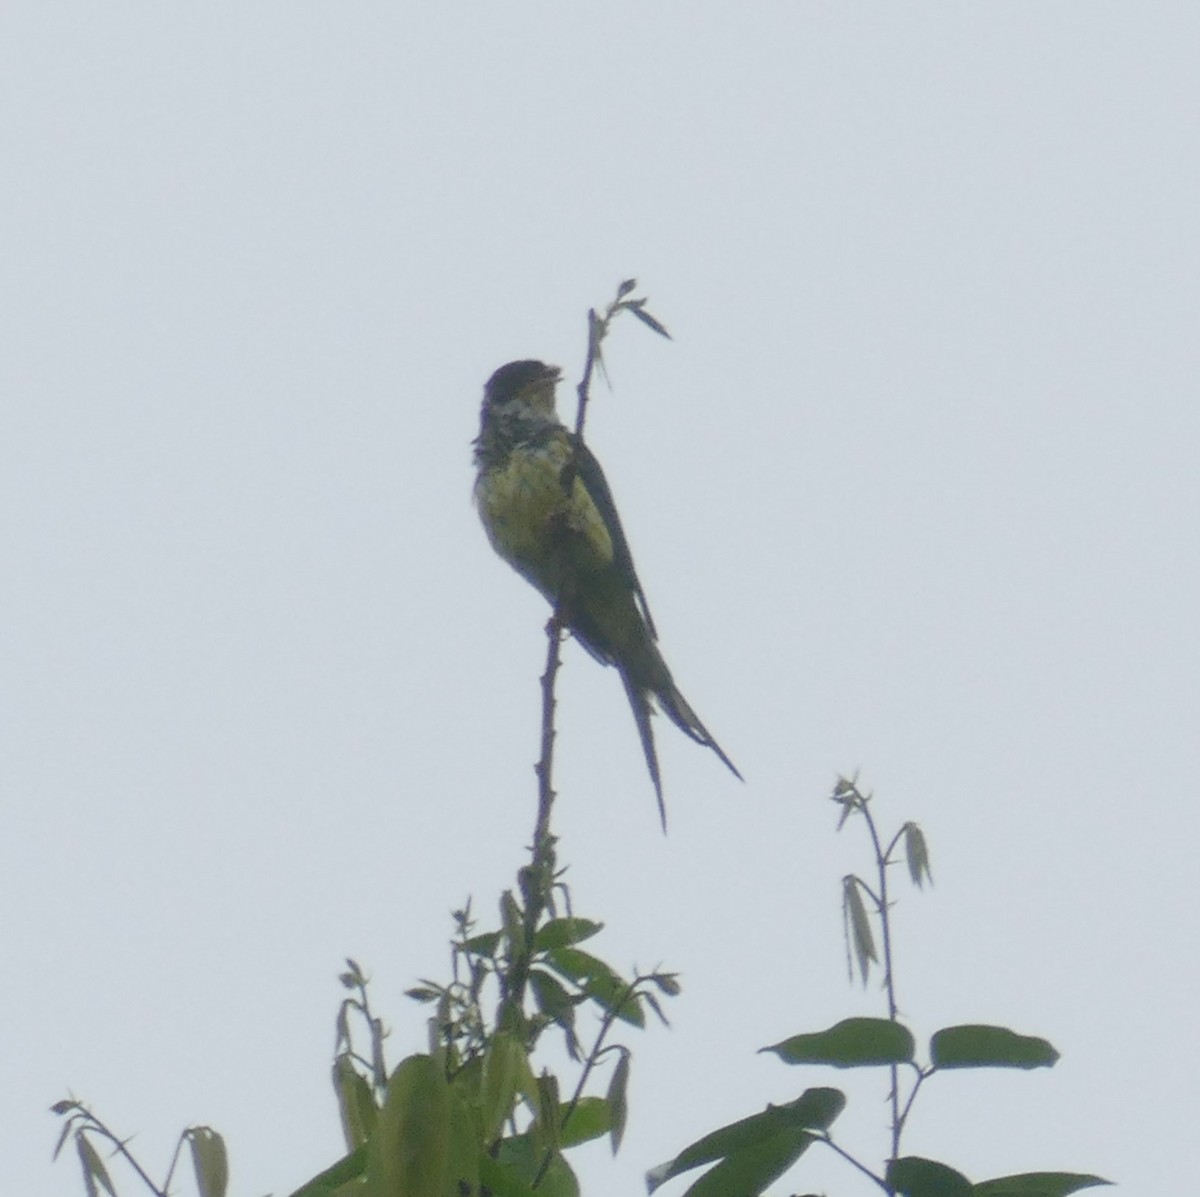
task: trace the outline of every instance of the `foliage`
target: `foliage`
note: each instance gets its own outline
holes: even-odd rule
[[[846,1096],[836,1089],[808,1089],[797,1099],[708,1134],[648,1174],[649,1189],[705,1163],[717,1163],[687,1189],[682,1197],[755,1197],[795,1162],[812,1143],[824,1144],[886,1193],[917,1197],[1058,1197],[1108,1182],[1091,1175],[1067,1173],[1028,1173],[975,1183],[943,1162],[900,1154],[903,1132],[919,1090],[934,1075],[956,1069],[1050,1067],[1059,1055],[1046,1040],[995,1026],[972,1024],[942,1028],[931,1037],[927,1065],[918,1062],[914,1034],[899,1021],[892,944],[892,898],[889,891],[889,870],[902,861],[915,888],[933,879],[925,835],[915,823],[905,823],[884,846],[870,807],[870,795],[861,792],[855,779],[839,778],[831,797],[841,808],[839,831],[851,817],[859,818],[869,834],[876,872],[871,882],[852,874],[842,882],[843,915],[851,977],[856,971],[865,985],[873,969],[881,969],[887,1018],[849,1017],[824,1030],[796,1034],[760,1050],[775,1053],[785,1064],[888,1068],[891,1117],[891,1153],[884,1167],[877,1170],[835,1141],[830,1126],[846,1105]]]
[[[56,1159],[70,1139],[74,1142],[87,1197],[98,1197],[101,1192],[117,1197],[117,1191],[108,1168],[96,1146],[96,1142],[109,1145],[113,1155],[122,1160],[149,1192],[157,1197],[167,1197],[185,1144],[189,1147],[199,1197],[225,1197],[228,1181],[228,1163],[223,1138],[208,1126],[190,1127],[180,1134],[161,1184],[155,1182],[128,1148],[128,1140],[121,1139],[82,1102],[69,1097],[54,1104],[51,1111],[64,1119],[54,1153]]]

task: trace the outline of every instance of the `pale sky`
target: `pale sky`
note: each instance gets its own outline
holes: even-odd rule
[[[470,895],[486,923],[521,863],[531,827],[545,603],[491,553],[469,501],[482,382],[507,359],[538,356],[579,376],[587,311],[633,275],[675,341],[619,325],[589,418],[676,680],[747,777],[744,786],[661,718],[656,725],[672,830],[664,839],[619,678],[568,644],[559,695],[558,831],[577,912],[608,923],[594,950],[616,966],[678,970],[672,1027],[624,1037],[634,1052],[629,1133],[615,1163],[603,1143],[573,1154],[586,1193],[640,1193],[643,1173],[710,1129],[823,1084],[852,1094],[835,1136],[877,1166],[885,1147],[884,1076],[787,1067],[756,1049],[854,1013],[883,1013],[880,992],[846,983],[839,878],[868,864],[860,831],[834,835],[833,779],[859,767],[885,827],[916,819],[930,840],[937,885],[896,908],[900,1004],[919,1041],[951,1022],[996,1022],[1051,1039],[1063,1056],[1052,1071],[943,1075],[925,1086],[905,1150],[946,1160],[976,1180],[1033,1169],[1097,1172],[1145,1194],[1173,1191],[1193,1169],[1200,988],[1193,923],[1200,712],[1197,342],[1200,292],[1200,12],[1194,4],[758,5],[63,4],[9,0],[0,16],[0,687],[0,1068],[0,1192],[81,1195],[75,1160],[50,1167],[57,1098],[86,1098],[160,1174],[180,1128],[206,1122],[227,1137],[234,1197],[283,1196],[343,1153],[329,1071],[343,957],[367,968],[395,1061],[425,1045],[424,1012],[401,995],[419,977],[445,977],[451,911]],[[874,1190],[816,1148],[773,1191],[863,1194]]]

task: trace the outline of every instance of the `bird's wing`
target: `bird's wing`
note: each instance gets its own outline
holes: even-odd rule
[[[652,639],[657,639],[657,632],[632,557],[610,489],[599,462],[584,442],[571,434],[571,442],[574,449],[577,475],[603,519],[613,546],[614,560],[635,597],[639,609]]]

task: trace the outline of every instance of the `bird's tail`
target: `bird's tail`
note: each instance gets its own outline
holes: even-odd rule
[[[623,669],[621,675],[631,707],[642,745],[649,773],[654,787],[663,830],[666,833],[667,823],[665,805],[663,797],[660,773],[651,721],[651,708],[647,692],[636,683]]]
[[[695,741],[712,749],[729,770],[740,780],[744,780],[740,772],[702,722],[671,679],[655,694],[663,710],[677,727]]]
[[[744,780],[740,772],[699,718],[670,678],[669,672],[662,688],[653,692],[663,710],[677,727],[696,742],[711,748],[731,772],[740,780]],[[654,787],[663,830],[666,831],[667,823],[660,773],[651,721],[652,712],[649,696],[651,692],[639,684],[622,669],[621,675],[639,734],[650,776]]]

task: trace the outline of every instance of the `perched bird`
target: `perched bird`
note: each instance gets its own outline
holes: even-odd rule
[[[681,694],[656,644],[657,635],[608,484],[598,461],[583,443],[559,421],[554,401],[561,370],[532,359],[504,364],[485,385],[479,437],[473,443],[477,474],[473,495],[494,550],[544,595],[579,642],[600,662],[618,668],[635,718],[665,830],[666,814],[651,722],[651,696],[684,734],[713,750],[736,777],[740,773]]]

